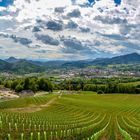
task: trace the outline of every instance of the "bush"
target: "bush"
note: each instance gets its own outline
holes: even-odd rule
[[[20,84],[18,84],[15,89],[16,92],[21,92],[23,90],[23,86]]]
[[[140,88],[136,88],[135,91],[136,94],[140,94]]]
[[[103,94],[105,93],[101,90],[99,90],[98,89],[97,94]]]

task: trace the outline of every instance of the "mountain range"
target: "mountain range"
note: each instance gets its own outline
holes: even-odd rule
[[[28,60],[22,59],[17,59],[13,57],[11,57],[5,60],[0,60],[0,72],[5,72],[12,73],[21,74],[32,73],[41,72],[45,71],[45,68],[41,66],[37,65],[36,65],[32,63]]]
[[[98,58],[94,60],[87,60],[79,61],[69,62],[62,65],[65,67],[79,67],[81,68],[93,65],[96,66],[103,66],[119,64],[140,64],[140,54],[136,53],[130,53],[132,54],[128,54],[114,57],[110,58]]]
[[[136,53],[130,53],[132,54],[123,55],[110,58],[98,58],[94,60],[88,60],[70,61],[62,61],[64,60],[58,61],[60,60],[52,61],[47,61],[45,62],[37,61],[22,59],[18,59],[13,57],[7,58],[9,59],[1,60],[0,58],[0,72],[8,72],[22,74],[28,73],[41,72],[45,71],[48,68],[53,68],[51,69],[60,68],[74,68],[72,67],[79,68],[83,68],[89,66],[105,66],[113,64],[140,64],[140,54]]]

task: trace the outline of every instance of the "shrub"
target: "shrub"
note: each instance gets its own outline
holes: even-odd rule
[[[101,90],[99,90],[98,89],[97,94],[103,94],[105,93]]]
[[[23,86],[20,84],[18,84],[15,89],[16,92],[21,92],[23,90]]]

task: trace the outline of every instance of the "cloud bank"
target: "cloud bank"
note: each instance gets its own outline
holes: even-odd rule
[[[1,0],[0,3],[0,52],[1,52],[0,57],[3,58],[9,57],[11,56],[23,58],[42,59],[67,59],[71,60],[86,59],[93,59],[99,57],[110,57],[123,54],[134,52],[140,53],[140,11],[139,0],[135,0],[135,2],[128,0],[62,0],[61,1],[55,0],[16,0],[12,1],[6,0]]]

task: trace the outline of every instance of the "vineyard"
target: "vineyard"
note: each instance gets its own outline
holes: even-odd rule
[[[140,140],[140,95],[108,95],[86,94],[63,94],[61,95],[53,94],[50,95],[39,96],[33,97],[29,97],[12,100],[0,102],[0,140]]]

